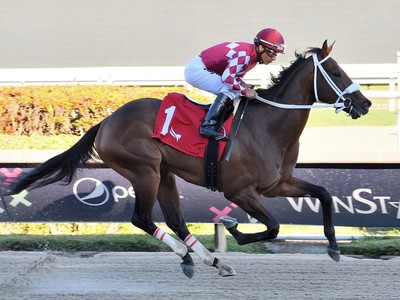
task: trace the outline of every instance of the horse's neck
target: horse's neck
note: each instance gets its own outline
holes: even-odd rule
[[[313,66],[309,63],[305,62],[305,63],[294,71],[287,80],[274,89],[273,90],[274,95],[273,96],[275,101],[282,103],[289,104],[304,105],[308,105],[312,104],[315,100],[313,93],[313,75],[312,77],[314,71]]]
[[[265,132],[273,132],[273,130],[280,131],[276,133],[276,138],[280,140],[283,147],[287,146],[294,143],[297,143],[309,117],[309,109],[286,109],[276,108],[266,104],[257,103],[253,110],[254,116],[252,115],[254,125],[258,127],[264,127]],[[311,74],[312,71],[305,69],[298,69],[283,83],[279,87],[264,91],[260,96],[279,103],[302,105],[308,105],[314,103],[312,76],[308,76],[303,74]],[[309,80],[304,80],[304,78],[309,78]]]

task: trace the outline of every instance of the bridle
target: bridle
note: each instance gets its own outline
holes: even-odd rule
[[[336,102],[331,104],[307,105],[303,105],[287,104],[279,103],[257,96],[254,98],[262,102],[279,108],[288,109],[302,109],[325,108],[336,108],[335,112],[338,113],[346,108],[352,107],[352,103],[351,99],[343,97],[347,94],[350,94],[360,89],[360,85],[354,82],[349,85],[346,89],[342,91],[334,82],[329,76],[325,70],[322,65],[322,64],[331,57],[328,54],[323,60],[319,61],[316,53],[313,53],[312,55],[314,63],[314,93],[316,101],[320,103],[323,102],[318,98],[317,77],[318,69],[326,81],[332,89],[338,96]]]
[[[351,83],[345,90],[341,91],[329,76],[325,70],[322,65],[326,60],[330,58],[329,54],[323,59],[319,61],[316,53],[313,53],[314,69],[314,92],[315,98],[317,102],[323,102],[319,100],[317,86],[317,75],[318,69],[326,81],[333,90],[338,96],[336,102],[332,104],[304,105],[287,104],[279,103],[263,98],[257,95],[255,98],[257,100],[275,107],[286,109],[303,109],[326,108],[336,108],[335,112],[338,113],[346,108],[350,108],[350,113],[352,109],[352,104],[351,99],[343,97],[347,94],[350,94],[354,92],[359,90],[360,86],[356,83]],[[245,105],[240,117],[237,127],[230,144],[228,152],[225,160],[229,161],[239,128],[248,104],[248,99],[246,99]]]
[[[323,60],[319,61],[316,53],[313,53],[314,67],[314,91],[315,97],[317,102],[321,102],[318,97],[317,84],[317,68],[318,68],[326,81],[338,96],[338,97],[333,107],[335,107],[337,113],[341,111],[346,108],[352,106],[351,99],[343,97],[344,95],[352,93],[359,90],[360,88],[359,84],[353,82],[342,92],[340,89],[329,76],[325,70],[322,66],[323,61],[324,62],[331,57],[328,54]]]

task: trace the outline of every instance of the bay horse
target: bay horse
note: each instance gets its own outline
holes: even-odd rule
[[[333,46],[324,41],[322,48],[310,48],[302,54],[296,54],[296,60],[273,79],[271,88],[257,90],[260,99],[269,99],[269,105],[256,100],[248,101],[247,109],[242,119],[240,128],[235,139],[230,138],[219,165],[219,189],[227,199],[236,204],[249,215],[266,226],[266,230],[258,233],[243,233],[239,231],[237,221],[229,217],[220,219],[239,245],[275,239],[279,231],[279,223],[264,206],[262,197],[298,197],[309,196],[318,198],[322,206],[324,233],[329,242],[328,253],[333,260],[339,261],[340,254],[333,223],[332,197],[325,188],[292,176],[299,154],[299,139],[308,119],[311,105],[318,100],[347,112],[354,120],[367,114],[371,103],[330,55]],[[74,146],[40,165],[27,174],[23,174],[11,187],[1,189],[3,195],[16,194],[29,187],[35,188],[63,180],[71,182],[79,164],[88,160],[95,150],[105,164],[127,179],[133,186],[136,197],[132,219],[132,224],[165,243],[182,259],[181,268],[184,274],[191,279],[194,273],[194,264],[189,252],[190,247],[206,265],[216,267],[221,276],[231,276],[236,274],[232,268],[215,257],[189,232],[182,213],[175,175],[195,185],[206,186],[204,166],[204,159],[187,155],[151,137],[161,100],[151,98],[142,98],[125,104],[104,120],[90,129]],[[167,226],[179,237],[180,241],[156,226],[152,219],[152,211],[157,200],[160,204]],[[239,124],[240,113],[236,113],[232,125],[234,129]],[[234,139],[233,151],[229,160],[224,159]],[[244,109],[244,104],[240,104],[239,111]]]

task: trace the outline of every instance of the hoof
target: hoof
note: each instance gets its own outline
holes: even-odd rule
[[[234,269],[227,265],[222,263],[219,259],[215,258],[213,266],[217,268],[218,270],[219,275],[223,277],[234,276],[236,275],[236,272],[234,270]]]
[[[189,277],[187,278],[192,278],[194,274],[194,265],[184,264],[186,263],[182,263],[180,264],[181,268],[181,269],[185,276]]]
[[[329,247],[327,249],[328,254],[334,261],[339,262],[340,260],[340,251],[338,250],[334,250],[333,248]]]
[[[227,265],[222,265],[219,269],[219,275],[223,277],[235,276],[236,274],[235,270],[229,266]]]
[[[238,223],[236,219],[228,216],[224,216],[220,217],[220,222],[224,225],[226,229],[229,229],[235,227]]]

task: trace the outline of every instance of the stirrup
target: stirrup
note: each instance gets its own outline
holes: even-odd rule
[[[229,138],[226,133],[226,131],[224,127],[222,127],[223,133],[219,133],[221,134],[220,136],[216,136],[215,139],[217,141],[228,141],[229,139]]]
[[[204,137],[210,138],[214,138],[217,141],[225,141],[229,140],[228,136],[226,134],[226,130],[222,126],[224,133],[221,133],[215,130],[216,129],[212,126],[208,126],[206,127],[201,127],[200,130],[200,135]],[[207,132],[202,132],[202,128],[204,130],[210,130]]]

